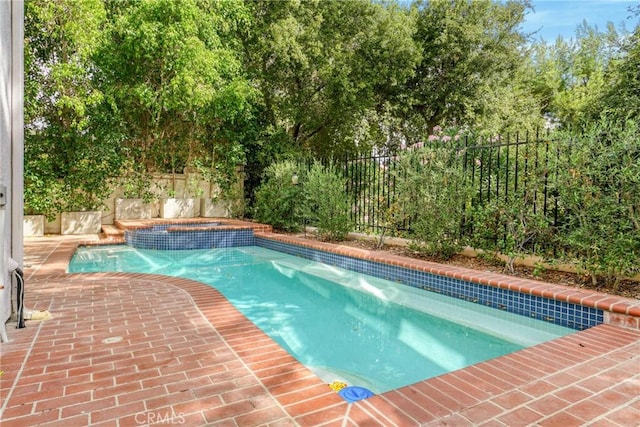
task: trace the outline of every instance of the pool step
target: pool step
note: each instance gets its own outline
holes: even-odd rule
[[[103,224],[102,227],[101,238],[110,241],[117,241],[119,242],[124,240],[124,230],[113,225]]]

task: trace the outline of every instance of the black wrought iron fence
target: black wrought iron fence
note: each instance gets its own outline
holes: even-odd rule
[[[555,142],[547,132],[543,135],[538,134],[509,135],[484,141],[470,137],[462,137],[457,140],[444,140],[427,141],[426,146],[453,149],[462,163],[465,176],[475,190],[471,206],[478,206],[500,198],[507,200],[515,194],[526,194],[534,212],[541,211],[552,224],[558,225],[558,201],[553,189],[558,172],[555,168],[556,161],[560,154]],[[393,155],[371,155],[344,159],[344,173],[347,180],[347,192],[352,202],[351,218],[355,230],[366,232],[378,232],[387,225],[389,211],[396,199],[396,182],[401,173],[398,160],[402,153]],[[411,228],[411,219],[404,219],[398,228],[406,230]]]

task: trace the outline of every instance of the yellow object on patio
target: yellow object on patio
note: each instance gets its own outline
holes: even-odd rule
[[[330,384],[329,383],[329,387],[334,391],[337,392],[348,386],[346,383],[339,381],[335,381]]]

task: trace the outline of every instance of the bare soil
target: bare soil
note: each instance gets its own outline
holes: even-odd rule
[[[619,280],[617,287],[612,283],[607,282],[604,278],[600,278],[597,285],[593,286],[590,276],[548,269],[536,269],[525,266],[514,266],[514,273],[509,272],[502,261],[462,255],[458,255],[446,260],[427,256],[404,247],[389,245],[385,245],[379,250],[402,256],[444,264],[454,265],[471,269],[511,275],[519,277],[584,289],[594,290],[612,295],[635,299],[640,299],[640,282],[631,280]],[[365,249],[376,250],[376,242],[364,240],[352,240],[339,241],[340,244]],[[308,233],[304,236],[300,234],[296,236],[314,239],[315,235]]]

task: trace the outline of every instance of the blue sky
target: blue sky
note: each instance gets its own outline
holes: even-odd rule
[[[566,39],[575,38],[575,31],[585,18],[591,27],[596,25],[600,31],[606,31],[607,22],[611,21],[618,27],[620,23],[624,22],[627,29],[632,32],[639,18],[626,19],[631,15],[628,11],[628,6],[636,6],[640,4],[640,0],[633,1],[623,0],[531,0],[536,12],[529,11],[525,22],[522,26],[523,30],[527,32],[540,31],[534,36],[537,40],[541,37],[548,42],[554,42],[559,34]]]

